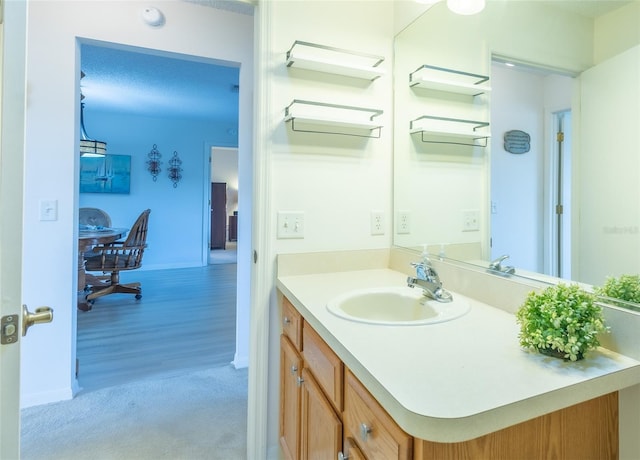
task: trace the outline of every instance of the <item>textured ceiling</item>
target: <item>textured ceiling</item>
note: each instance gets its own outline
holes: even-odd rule
[[[213,119],[237,123],[238,113],[238,87],[239,69],[190,56],[172,55],[155,51],[119,47],[115,45],[99,46],[84,44],[81,48],[81,68],[85,75],[80,84],[86,109],[151,116],[164,116]],[[250,2],[242,0],[183,0],[193,3],[246,15],[253,15],[253,7]]]
[[[204,118],[222,120],[238,120],[238,83],[239,69],[196,60],[187,56],[172,56],[146,53],[103,46],[81,45],[81,68],[85,75],[81,82],[81,91],[84,96],[86,109],[154,116],[174,116]]]

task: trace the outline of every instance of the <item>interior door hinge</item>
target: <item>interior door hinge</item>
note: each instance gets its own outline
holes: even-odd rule
[[[563,142],[564,140],[564,133],[561,131],[557,133],[557,142]]]
[[[559,204],[560,205],[556,205],[556,214],[558,215],[562,215],[563,213],[563,206]]]

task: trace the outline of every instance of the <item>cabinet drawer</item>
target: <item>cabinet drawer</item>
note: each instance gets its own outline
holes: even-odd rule
[[[367,459],[383,459],[387,460],[398,459],[407,460],[412,458],[412,437],[403,431],[387,413],[348,369],[345,371],[344,406],[343,420],[345,437],[352,436]]]
[[[300,314],[286,297],[283,297],[282,308],[282,333],[289,338],[294,346],[298,351],[302,351],[302,325],[303,321]]]
[[[310,369],[319,385],[327,397],[338,413],[341,413],[343,408],[343,380],[344,368],[342,362],[337,356],[317,333],[308,323],[303,322],[303,358],[305,362],[305,367]]]

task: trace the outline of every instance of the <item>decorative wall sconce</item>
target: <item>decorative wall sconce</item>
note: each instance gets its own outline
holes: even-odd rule
[[[169,161],[168,176],[173,183],[173,187],[176,188],[178,184],[182,177],[181,172],[183,171],[180,165],[182,164],[182,160],[180,160],[176,151],[174,151],[173,156]]]
[[[161,166],[160,168],[161,163],[162,163],[160,159],[162,155],[157,149],[157,145],[154,143],[152,150],[148,153],[147,168],[151,174],[154,182],[157,181],[157,177],[161,170]]]

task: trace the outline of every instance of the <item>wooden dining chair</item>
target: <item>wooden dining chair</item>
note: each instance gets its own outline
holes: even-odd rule
[[[119,241],[94,247],[92,251],[96,257],[88,258],[85,267],[85,271],[99,271],[103,273],[111,273],[108,281],[90,287],[90,292],[86,297],[87,302],[92,304],[95,299],[102,296],[115,293],[121,293],[134,294],[136,299],[142,298],[140,282],[120,284],[120,271],[133,270],[141,267],[144,250],[147,246],[146,241],[150,210],[148,209],[141,213],[130,230],[127,238],[123,241]]]

